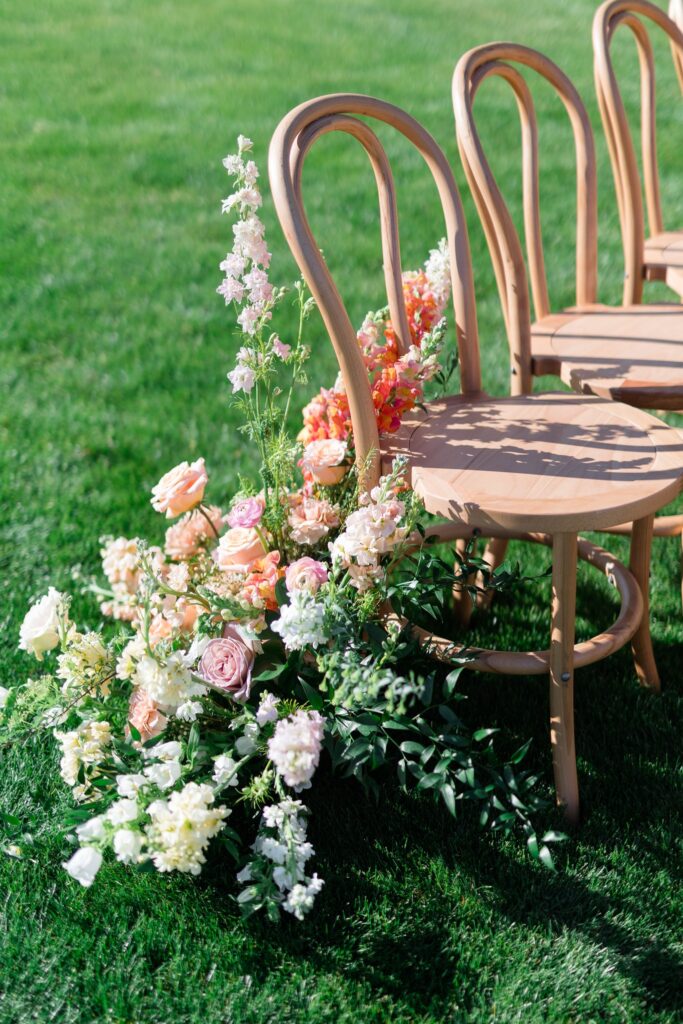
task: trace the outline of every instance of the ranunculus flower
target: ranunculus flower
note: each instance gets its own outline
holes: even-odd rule
[[[223,637],[211,640],[207,646],[198,665],[198,673],[206,682],[232,696],[236,701],[243,702],[248,699],[251,688],[251,680],[254,661],[254,652],[234,625],[227,625],[224,629]]]
[[[230,527],[235,528],[248,528],[255,527],[260,521],[264,512],[265,504],[262,498],[258,497],[250,497],[240,501],[235,504],[227,517],[227,521]]]
[[[152,490],[153,497],[151,502],[155,510],[165,514],[167,518],[174,518],[188,511],[196,506],[202,501],[208,477],[205,467],[204,459],[201,458],[191,464],[183,462],[164,475],[156,486]]]
[[[254,528],[234,527],[226,532],[221,539],[215,553],[216,562],[222,571],[247,572],[257,559],[264,557],[266,553],[260,537]]]
[[[34,654],[37,660],[41,661],[44,653],[55,648],[59,644],[58,623],[59,608],[63,600],[62,594],[54,588],[50,587],[47,595],[41,598],[27,613],[20,628],[20,640],[19,647]]]
[[[291,593],[298,590],[307,590],[312,593],[316,593],[322,584],[328,581],[328,571],[326,566],[321,562],[306,555],[292,563],[285,569],[285,579],[287,591]]]
[[[168,720],[161,712],[158,706],[142,688],[137,688],[132,691],[129,704],[128,717],[129,722],[137,731],[140,735],[140,742],[145,742],[162,732],[166,727]]]
[[[348,465],[343,464],[347,454],[347,446],[345,441],[330,438],[312,441],[305,447],[302,462],[303,471],[310,473],[314,481],[321,485],[328,486],[339,483],[348,470]]]

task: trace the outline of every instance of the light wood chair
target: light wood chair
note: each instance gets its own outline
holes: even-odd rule
[[[638,673],[646,683],[659,685],[650,640],[647,596],[653,513],[679,493],[683,479],[683,442],[678,434],[648,414],[607,400],[562,393],[491,398],[482,391],[476,310],[467,229],[451,168],[431,135],[403,110],[371,97],[343,94],[321,97],[302,104],[283,118],[270,143],[269,166],[271,189],[279,219],[292,252],[316,300],[334,349],[349,399],[357,463],[365,469],[363,485],[370,488],[399,452],[408,458],[410,482],[431,512],[447,520],[433,532],[442,539],[521,536],[553,546],[551,645],[544,651],[517,652],[477,651],[469,667],[490,672],[524,675],[550,672],[550,729],[557,797],[573,823],[579,814],[573,719],[573,670],[608,656],[632,638]],[[404,351],[410,338],[403,305],[397,207],[391,166],[375,132],[360,117],[371,117],[394,127],[418,149],[434,177],[444,212],[450,257],[462,393],[418,409],[396,436],[379,437],[366,371],[350,318],[311,231],[302,199],[302,169],[307,154],[318,137],[336,130],[357,139],[368,154],[378,188],[385,286],[399,348]],[[623,597],[619,617],[608,630],[575,646],[575,599],[577,556],[609,573]],[[635,521],[630,572],[600,548],[577,538],[577,533],[629,521]],[[454,642],[418,631],[435,655],[449,662],[460,648]],[[328,206],[335,198],[334,182],[328,188]]]
[[[514,43],[495,43],[475,48],[461,58],[453,75],[453,96],[457,140],[463,165],[488,241],[511,350],[511,393],[530,394],[533,376],[555,374],[576,391],[621,401],[633,406],[662,410],[683,409],[683,306],[675,304],[607,306],[597,303],[597,184],[594,139],[587,111],[571,81],[553,62],[535,50]],[[551,309],[546,275],[540,209],[538,127],[532,93],[518,66],[535,71],[554,88],[566,108],[573,131],[577,172],[576,215],[576,305],[555,312]],[[535,317],[532,322],[528,282],[522,242],[482,147],[474,116],[474,99],[484,79],[500,78],[512,88],[520,115],[522,139],[524,231],[530,285]],[[683,514],[657,517],[653,534],[667,537],[683,535]],[[488,560],[494,563],[502,557],[503,545],[489,548]],[[608,532],[629,533],[631,526],[624,522]]]
[[[683,229],[665,232],[662,212],[657,154],[655,66],[653,50],[645,23],[648,19],[665,32],[670,42],[674,64],[683,91],[683,0],[672,0],[669,18],[658,6],[645,0],[608,0],[597,9],[593,24],[593,43],[597,94],[615,180],[625,259],[624,304],[641,302],[644,280],[664,280],[679,296],[683,296]],[[634,144],[611,57],[610,48],[616,31],[623,24],[634,34],[639,57],[641,94],[641,145],[643,178],[649,234],[646,238],[641,181]]]

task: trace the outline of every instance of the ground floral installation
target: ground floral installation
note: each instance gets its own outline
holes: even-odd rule
[[[223,162],[235,185],[222,208],[235,216],[233,249],[220,264],[225,276],[218,290],[235,309],[244,341],[228,379],[260,461],[260,482],[248,482],[223,506],[207,502],[208,474],[203,458],[176,466],[152,489],[152,506],[169,522],[163,546],[121,537],[103,540],[102,563],[106,586],[96,586],[102,614],[114,622],[96,631],[81,630],[71,618],[69,597],[52,588],[29,610],[21,627],[20,646],[45,666],[45,673],[1,693],[3,733],[12,740],[41,727],[51,731],[61,750],[60,772],[76,804],[63,825],[77,848],[63,865],[75,880],[89,887],[107,856],[139,870],[200,873],[212,840],[235,862],[239,904],[246,914],[263,908],[275,920],[282,909],[302,920],[324,884],[314,869],[305,798],[324,752],[333,769],[356,780],[373,799],[391,769],[404,789],[416,788],[441,800],[455,817],[459,800],[477,803],[482,821],[499,830],[521,826],[533,855],[551,864],[547,844],[556,834],[537,838],[530,815],[544,805],[528,772],[517,769],[524,748],[503,766],[493,753],[490,729],[469,733],[453,709],[458,672],[437,670],[406,630],[383,614],[389,598],[398,609],[448,607],[454,572],[427,543],[411,554],[424,534],[422,507],[406,484],[400,459],[369,494],[360,490],[346,394],[339,380],[308,403],[298,439],[286,429],[293,392],[306,381],[305,325],[314,304],[300,281],[290,290],[271,285],[256,164],[249,158],[251,142],[240,136],[237,153]],[[442,243],[431,254],[423,270],[405,275],[404,291],[413,344],[400,357],[387,310],[368,315],[358,331],[381,432],[392,432],[423,397],[425,384],[449,376],[441,352],[445,330],[443,310],[449,295],[449,263]],[[280,337],[272,328],[273,316],[294,298],[297,329]],[[5,827],[16,829],[15,856],[29,840],[16,818],[5,815]]]

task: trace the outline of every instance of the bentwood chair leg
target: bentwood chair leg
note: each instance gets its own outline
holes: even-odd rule
[[[487,542],[483,557],[492,570],[497,569],[504,560],[509,542],[507,538],[492,538]],[[492,590],[486,591],[482,591],[477,594],[476,603],[478,609],[485,610],[490,607],[494,594]],[[478,585],[483,588],[483,580],[480,575],[478,578]]]
[[[473,602],[471,596],[466,587],[459,583],[453,585],[454,611],[454,616],[456,624],[463,628],[468,628],[473,610]],[[459,573],[461,566],[461,559],[464,559],[467,548],[467,540],[463,539],[457,539],[455,546],[457,557],[454,564],[454,572]]]
[[[577,534],[555,534],[553,538],[552,599],[552,619],[550,653],[550,732],[557,802],[564,807],[567,823],[577,825],[579,817],[579,799],[574,736],[574,715],[573,692],[574,670],[573,664],[575,629],[577,559]]]
[[[640,683],[656,692],[660,691],[661,685],[652,647],[650,628],[649,599],[650,569],[654,516],[650,515],[634,522],[632,527],[630,561],[629,568],[639,585],[643,599],[643,614],[641,622],[632,640],[632,647],[637,675]]]

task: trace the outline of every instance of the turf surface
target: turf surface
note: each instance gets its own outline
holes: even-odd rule
[[[3,45],[0,212],[1,558],[0,682],[25,678],[31,667],[16,649],[18,627],[28,602],[52,584],[67,589],[73,563],[93,573],[102,533],[162,535],[147,493],[162,471],[182,458],[205,454],[212,476],[212,499],[227,495],[253,462],[229,407],[224,379],[238,340],[214,290],[231,232],[218,207],[227,185],[220,161],[239,131],[252,136],[263,168],[268,138],[281,115],[304,98],[334,90],[367,91],[403,105],[429,126],[457,165],[448,88],[455,58],[475,43],[506,37],[543,48],[571,74],[588,102],[595,123],[589,32],[592,2],[541,0],[319,1],[253,0],[242,5],[174,0],[0,0]],[[677,541],[657,543],[653,575],[653,633],[665,691],[658,700],[638,690],[627,651],[578,676],[576,702],[579,767],[585,821],[578,836],[563,848],[556,877],[531,864],[519,844],[483,836],[466,816],[455,826],[433,805],[398,797],[390,787],[377,808],[323,772],[313,797],[312,837],[326,888],[310,921],[276,928],[238,919],[229,867],[214,861],[199,880],[134,875],[117,865],[106,866],[90,892],[76,887],[58,866],[68,850],[56,823],[67,796],[57,775],[55,749],[43,738],[1,756],[0,807],[36,823],[36,861],[0,858],[0,1021],[5,1022],[246,1022],[619,1021],[675,1022],[681,1010],[681,646],[683,642]],[[351,142],[325,139],[312,158],[305,189],[313,221],[355,319],[382,302],[377,219],[367,167]],[[540,89],[543,201],[551,290],[558,305],[572,299],[573,191],[570,133],[559,103]],[[503,746],[534,736],[530,759],[550,788],[546,682],[471,677],[465,685],[471,723],[501,726]],[[405,266],[415,266],[442,232],[434,193],[415,156],[391,140],[399,188]],[[506,387],[507,356],[498,302],[481,231],[466,196],[475,262],[486,385],[500,394]],[[548,587],[541,583],[501,602],[476,635],[510,646],[546,645]],[[495,165],[518,212],[519,146],[514,104],[500,83],[490,83],[478,102],[485,140],[496,145]],[[660,155],[670,223],[683,222],[680,162],[683,117],[665,47],[658,44],[662,90]],[[598,132],[601,179],[601,290],[606,301],[619,299],[622,267],[616,212],[604,145]],[[609,600],[599,582],[582,571],[578,629],[585,637],[607,621]],[[274,277],[287,282],[295,272],[267,203]],[[313,327],[315,387],[335,376],[332,358],[319,325]],[[547,555],[519,548],[515,553],[530,570],[543,567]],[[634,53],[622,44],[619,58],[633,70]],[[94,606],[81,599],[78,612],[95,620]]]

